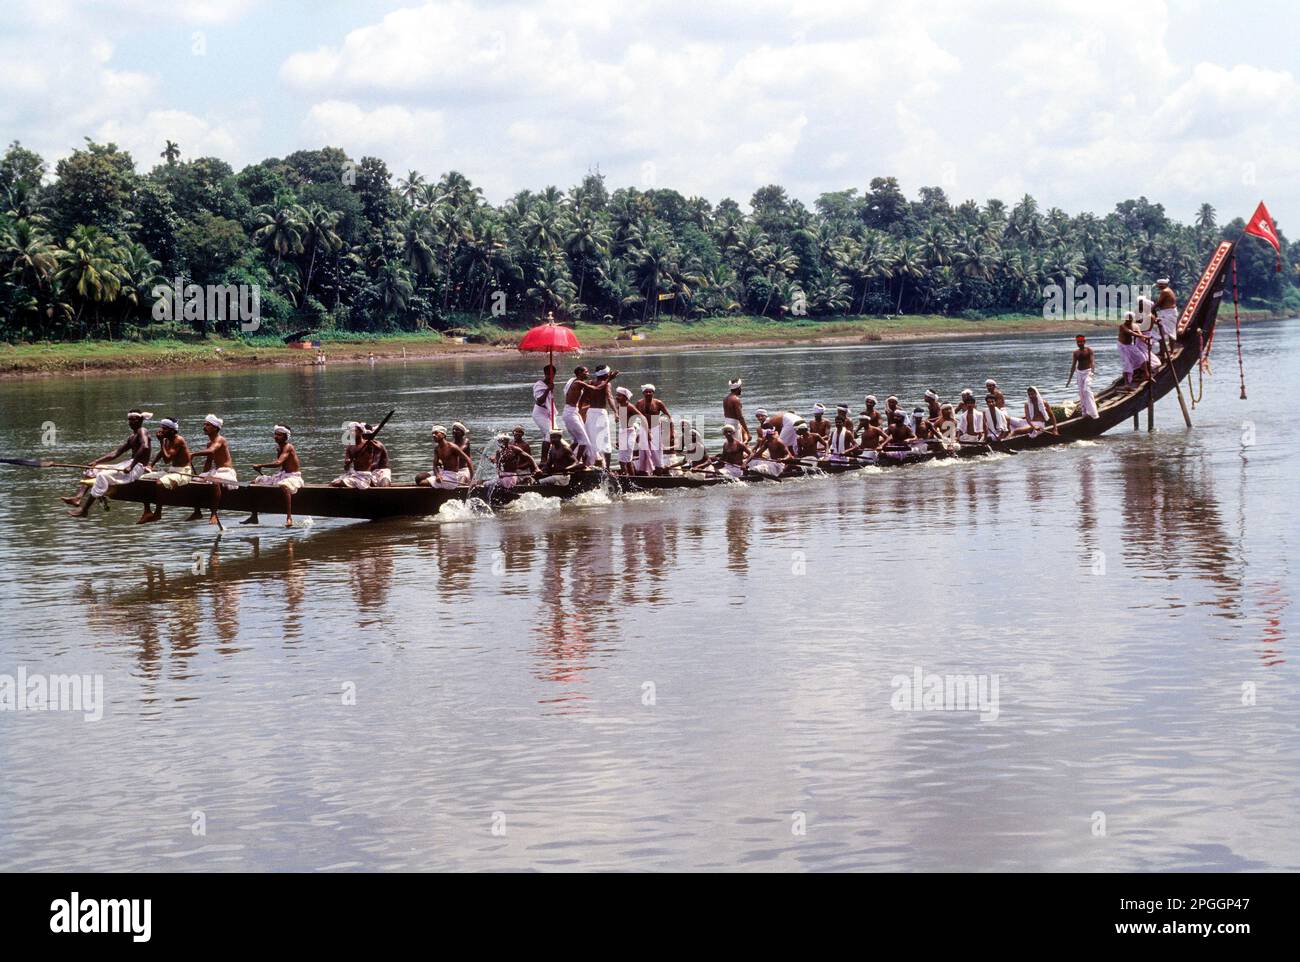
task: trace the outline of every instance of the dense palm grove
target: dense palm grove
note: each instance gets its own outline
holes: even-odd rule
[[[772,317],[941,313],[972,317],[1041,310],[1047,283],[1132,284],[1167,275],[1185,292],[1220,236],[1240,236],[1242,220],[1219,226],[1213,206],[1203,204],[1192,226],[1177,224],[1146,198],[1125,201],[1104,217],[1040,209],[1035,199],[952,203],[941,188],[926,187],[908,201],[894,177],[876,177],[865,192],[851,189],[820,195],[810,209],[774,184],[755,191],[746,210],[729,198],[715,204],[668,189],[607,188],[598,172],[568,190],[522,191],[495,208],[467,178],[453,170],[432,181],[414,170],[397,178],[374,156],[353,163],[340,148],[303,151],[235,170],[215,157],[181,161],[179,146],[168,140],[153,170],[140,176],[129,153],[89,141],[48,172],[44,159],[14,142],[0,160],[0,334],[10,341],[175,334],[177,324],[155,322],[153,289],[175,283],[258,285],[267,332],[303,327],[364,331],[437,329],[483,317],[532,318],[544,313],[622,324],[734,314]],[[1239,254],[1242,294],[1260,303],[1297,306],[1296,265],[1288,247],[1284,272],[1275,274],[1273,252],[1252,241]]]

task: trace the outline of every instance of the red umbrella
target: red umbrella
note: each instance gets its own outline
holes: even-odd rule
[[[581,345],[574,331],[555,323],[553,315],[548,314],[548,323],[534,327],[527,332],[519,343],[518,348],[521,352],[540,352],[544,351],[548,353],[548,364],[553,365],[554,352],[569,353],[580,351]],[[551,425],[555,427],[555,414],[554,393],[552,389],[550,401]]]

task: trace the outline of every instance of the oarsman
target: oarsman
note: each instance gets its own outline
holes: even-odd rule
[[[891,429],[895,420],[895,415],[902,412],[897,396],[892,395],[887,397],[883,413],[886,431]]]
[[[538,464],[527,449],[514,442],[508,434],[501,433],[496,436],[498,451],[491,458],[497,470],[497,481],[499,486],[506,489],[512,488],[536,474],[539,469]],[[522,436],[522,428],[518,428],[520,434]]]
[[[1095,355],[1093,349],[1086,345],[1086,337],[1081,334],[1076,336],[1076,349],[1072,354],[1072,362],[1066,385],[1074,378],[1077,370],[1078,395],[1081,413],[1086,417],[1095,419],[1099,417],[1096,401],[1091,389],[1091,384],[1095,367]]]
[[[159,441],[159,450],[150,464],[149,471],[141,478],[153,480],[161,487],[170,490],[188,482],[192,477],[191,455],[186,440],[179,433],[178,424],[173,418],[163,418],[155,434]],[[159,501],[151,511],[147,502],[144,506],[144,510],[137,523],[157,522],[162,516],[162,505]],[[164,465],[165,470],[157,470],[160,463]]]
[[[1005,407],[1005,398],[995,379],[990,378],[985,381],[986,393],[986,397],[991,396],[995,399],[998,407]]]
[[[941,416],[942,405],[936,391],[930,389],[925,392],[924,397],[928,410],[928,418],[932,421],[937,419]]]
[[[615,390],[615,414],[618,430],[618,459],[621,473],[625,475],[646,474],[652,469],[650,450],[649,422],[637,407],[631,403],[632,393],[628,388],[620,387]]]
[[[828,439],[831,431],[831,421],[825,417],[826,406],[820,402],[816,402],[813,407],[813,419],[808,423],[810,432],[814,434],[818,435],[824,439]]]
[[[642,387],[642,399],[636,402],[635,408],[645,417],[648,424],[649,436],[649,457],[652,470],[656,474],[665,474],[661,427],[661,419],[666,418],[669,432],[668,449],[672,450],[675,446],[675,431],[671,415],[663,401],[655,397],[655,385],[645,383]]]
[[[885,449],[900,449],[905,448],[910,450],[912,441],[916,440],[916,434],[909,425],[906,413],[901,410],[896,410],[893,415],[891,423],[887,431],[888,439]]]
[[[147,472],[152,448],[151,438],[144,427],[145,421],[153,415],[133,408],[126,417],[130,432],[126,440],[113,451],[93,460],[85,476],[93,479],[93,483],[76,497],[64,497],[63,502],[78,506],[69,514],[73,517],[85,518],[95,500],[105,496],[111,485],[131,483]],[[114,464],[101,467],[106,462],[112,461],[129,453],[129,458]]]
[[[956,412],[957,428],[957,441],[964,443],[977,443],[986,441],[986,431],[984,415],[977,407],[973,391],[968,389],[961,392],[961,400]]]
[[[937,437],[933,423],[926,415],[926,410],[919,406],[913,409],[911,421],[915,435],[918,440],[931,440]]]
[[[986,421],[986,429],[988,436],[994,439],[1003,439],[1011,432],[1005,410],[998,404],[998,395],[989,392],[985,397],[987,410]]]
[[[450,439],[452,443],[459,447],[472,464],[474,456],[471,441],[466,427],[461,421],[454,421],[451,426],[451,434]]]
[[[782,442],[774,427],[765,425],[761,429],[760,439],[745,462],[746,468],[752,471],[772,477],[780,477],[785,471],[787,466],[794,460],[789,447]]]
[[[374,480],[371,469],[374,453],[373,446],[367,442],[366,436],[368,425],[354,421],[349,424],[351,440],[346,446],[342,474],[330,482],[330,487],[346,487],[361,490],[365,490],[372,486]]]
[[[722,430],[724,442],[719,455],[709,460],[715,472],[734,478],[740,478],[744,473],[745,462],[751,455],[751,449],[737,437],[738,429],[735,425],[725,424]],[[696,465],[692,470],[701,471],[706,470],[709,465]]]
[[[1147,362],[1152,338],[1138,328],[1135,313],[1130,311],[1125,313],[1123,321],[1118,327],[1117,344],[1122,364],[1125,383],[1131,384],[1136,380],[1147,380],[1150,374]]]
[[[836,462],[845,462],[857,447],[854,431],[849,418],[849,408],[847,404],[837,405],[835,420],[829,432],[828,449],[829,460]]]
[[[681,436],[683,440],[682,447],[683,456],[679,467],[694,470],[708,465],[711,461],[702,437],[699,432],[688,419],[683,418],[680,425]]]
[[[954,412],[954,407],[950,404],[941,404],[940,415],[933,423],[935,433],[945,448],[952,449],[959,447],[958,436],[958,422]]]
[[[827,447],[826,440],[819,434],[812,431],[809,423],[803,420],[796,422],[796,441],[794,451],[796,459],[820,459]]]
[[[526,433],[523,426],[517,425],[512,429],[511,443],[530,456],[532,456],[532,451],[530,443],[526,439]],[[549,433],[546,440],[549,445]]]
[[[364,442],[372,452],[370,472],[372,477],[372,487],[391,487],[392,478],[389,452],[384,444],[375,438],[376,429],[373,425],[365,424]]]
[[[860,416],[865,416],[874,427],[883,429],[884,424],[884,420],[881,413],[877,408],[877,398],[873,395],[867,395],[864,401],[864,410],[860,412]]]
[[[217,513],[223,488],[238,489],[238,480],[227,440],[221,433],[224,422],[221,418],[209,412],[203,423],[203,431],[209,443],[203,450],[192,452],[192,459],[204,458],[204,470],[194,476],[194,481],[209,484],[212,490],[209,525],[218,525]],[[197,506],[187,520],[200,520],[201,511]]]
[[[464,450],[448,439],[446,427],[436,424],[432,430],[435,446],[431,472],[422,472],[416,476],[416,483],[442,489],[453,489],[469,485],[472,475],[472,462]]]
[[[577,471],[584,470],[586,466],[563,439],[562,433],[558,428],[551,431],[547,452],[542,461],[540,472],[542,483],[553,483],[559,481],[567,481],[568,476]]]
[[[1151,317],[1151,323],[1147,330],[1158,329],[1161,334],[1155,336],[1156,341],[1160,341],[1160,335],[1167,339],[1171,345],[1176,340],[1177,332],[1178,311],[1176,297],[1168,278],[1161,278],[1156,281],[1157,290]]]
[[[879,420],[879,412],[864,412],[859,413],[858,419],[859,433],[856,453],[863,454],[879,451],[887,441],[887,436],[880,426],[873,421],[873,415]]]
[[[724,425],[730,425],[736,428],[739,433],[739,440],[747,444],[751,437],[743,410],[741,398],[743,387],[743,379],[737,378],[729,382],[729,394],[724,398],[723,405]]]
[[[252,465],[253,469],[258,472],[271,468],[275,469],[272,474],[260,474],[251,481],[253,485],[278,487],[282,494],[285,517],[285,527],[292,527],[292,496],[302,488],[304,483],[295,446],[291,442],[291,431],[286,425],[274,425],[273,435],[277,448],[276,458],[271,461]],[[258,524],[260,519],[255,509],[241,524]]]
[[[542,434],[542,456],[544,457],[549,441],[550,431],[556,426],[553,422],[554,408],[554,380],[557,369],[551,364],[546,364],[542,370],[542,378],[535,382],[532,387],[533,401],[532,418]]]
[[[1058,434],[1057,422],[1055,414],[1050,404],[1046,402],[1038,388],[1030,385],[1027,390],[1027,400],[1025,404],[1025,418],[1030,426],[1032,435],[1048,430],[1053,434]]]
[[[608,410],[612,405],[612,381],[619,372],[601,364],[593,373],[593,385],[583,390],[581,406],[585,412],[584,423],[589,441],[595,453],[597,463],[608,469],[611,449],[611,429]]]
[[[783,444],[788,448],[792,448],[796,442],[796,424],[801,420],[797,414],[789,411],[771,414],[764,409],[759,409],[755,413],[761,427],[772,427],[778,434]]]
[[[586,381],[589,372],[585,366],[580,365],[575,368],[574,376],[565,384],[562,418],[564,426],[568,431],[574,447],[574,453],[589,465],[595,463],[595,454],[587,434],[581,404],[585,389],[597,387]]]

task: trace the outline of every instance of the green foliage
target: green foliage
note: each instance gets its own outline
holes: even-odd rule
[[[748,316],[794,328],[857,314],[883,320],[939,313],[963,322],[1004,314],[1037,315],[1049,283],[1134,284],[1167,275],[1185,293],[1220,236],[1239,237],[1244,225],[1238,218],[1220,229],[1214,207],[1203,204],[1190,225],[1180,225],[1146,197],[1124,200],[1105,216],[1041,208],[1028,194],[1013,203],[953,199],[939,186],[923,186],[910,201],[894,177],[874,177],[866,187],[824,193],[809,207],[775,183],[754,191],[747,212],[730,197],[714,203],[667,188],[610,188],[596,171],[568,190],[523,191],[496,207],[459,171],[432,178],[413,170],[395,178],[380,158],[351,159],[338,147],[304,150],[235,170],[216,157],[183,158],[183,145],[166,140],[150,173],[139,175],[128,153],[90,141],[59,163],[49,184],[42,158],[14,142],[0,159],[0,339],[157,336],[151,313],[153,283],[258,285],[265,332],[310,326],[344,335],[431,331],[453,326],[473,327],[491,339],[549,313],[584,324],[653,323],[665,329]],[[1251,303],[1297,307],[1300,250],[1285,246],[1281,274],[1270,249],[1250,239],[1239,248],[1239,287]]]

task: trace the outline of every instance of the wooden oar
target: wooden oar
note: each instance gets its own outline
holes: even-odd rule
[[[50,460],[32,459],[0,458],[0,464],[5,464],[35,468],[65,467],[87,469],[98,467],[87,464],[81,464],[58,462]]]

